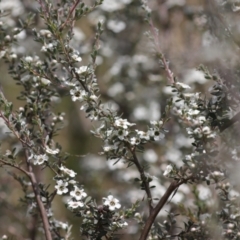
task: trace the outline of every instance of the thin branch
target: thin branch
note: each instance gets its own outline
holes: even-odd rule
[[[71,9],[69,13],[65,22],[61,25],[59,29],[60,29],[60,32],[62,30],[69,21],[69,19],[75,10],[77,6],[81,0],[77,0]]]
[[[159,43],[159,39],[157,30],[154,26],[151,19],[150,21],[149,19],[150,29],[153,36],[154,44],[157,51],[157,54],[160,59],[161,60],[167,75],[167,77],[170,82],[170,83],[174,83],[174,75],[172,71],[170,70],[169,65],[169,64],[165,58],[161,50]]]
[[[37,203],[43,223],[44,232],[45,234],[46,240],[52,240],[51,232],[50,230],[50,226],[48,220],[47,213],[46,215],[46,210],[41,200],[40,194],[39,193],[37,181],[35,177],[34,173],[30,173],[30,178],[32,185],[32,186]]]
[[[150,215],[153,209],[152,202],[152,196],[148,180],[147,181],[147,176],[145,175],[143,167],[141,166],[137,157],[134,149],[131,149],[131,147],[129,147],[133,157],[133,161],[137,168],[140,174],[140,177],[145,191],[147,195],[149,208],[149,213]]]
[[[10,166],[19,170],[25,174],[29,177],[30,177],[29,172],[22,168],[18,166],[13,164],[13,163],[8,162],[2,159],[0,159],[0,161],[3,165],[7,165]]]
[[[50,233],[50,228],[46,212],[46,209],[45,209],[40,197],[39,193],[36,179],[34,174],[32,168],[31,164],[28,161],[28,156],[26,150],[25,152],[26,158],[26,162],[28,167],[28,171],[18,166],[11,163],[5,161],[1,159],[0,160],[3,164],[11,166],[21,171],[27,175],[30,179],[35,196],[40,212],[42,218],[45,235],[47,240],[52,240],[51,231]],[[0,117],[3,118],[3,119],[7,125],[12,131],[22,144],[23,148],[25,148],[25,146],[31,146],[25,141],[24,141],[14,129],[8,119],[0,112]]]
[[[225,122],[223,126],[219,127],[220,128],[220,132],[222,132],[226,129],[233,125],[235,123],[239,121],[240,121],[240,112],[238,112],[233,118]]]
[[[175,180],[171,183],[165,193],[160,200],[156,206],[151,212],[147,220],[140,237],[139,240],[146,240],[148,236],[150,230],[156,218],[159,213],[170,197],[174,192],[181,184],[185,183],[193,177],[191,176],[186,179],[184,179],[179,181]]]
[[[52,240],[51,232],[49,223],[47,215],[46,210],[42,201],[39,193],[38,184],[34,173],[31,165],[28,160],[28,154],[26,150],[25,152],[26,162],[28,167],[29,175],[31,183],[35,197],[40,213],[43,224],[44,231],[46,239],[47,240]]]

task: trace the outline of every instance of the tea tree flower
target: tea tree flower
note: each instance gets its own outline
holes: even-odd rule
[[[62,165],[59,169],[65,174],[73,178],[78,174],[72,170],[67,168],[63,166]]]
[[[164,134],[160,132],[160,131],[157,127],[156,129],[150,128],[148,131],[148,135],[154,139],[154,141],[159,141],[159,140],[164,138]]]
[[[119,130],[115,132],[115,133],[120,140],[123,140],[129,133],[127,130],[123,129],[119,129]]]
[[[55,155],[59,153],[61,151],[58,149],[54,149],[54,150],[49,148],[48,146],[45,146],[45,151],[50,154],[53,155]]]
[[[111,195],[110,194],[107,198],[103,198],[104,202],[104,204],[103,202],[104,206],[108,206],[108,207],[110,211],[114,211],[116,209],[120,209],[121,207],[121,206],[118,199],[115,198]]]
[[[69,182],[65,182],[62,180],[58,180],[57,183],[57,185],[55,185],[55,189],[57,189],[57,194],[60,195],[64,194],[68,192],[68,187],[67,189],[68,183]]]
[[[33,158],[33,164],[36,165],[41,165],[46,161],[48,161],[48,156],[45,154],[41,154],[39,155],[35,155]]]
[[[82,66],[79,68],[75,68],[75,72],[80,75],[81,74],[86,72],[88,68],[87,66]]]
[[[137,145],[141,142],[140,141],[138,138],[134,137],[133,136],[130,140],[130,144],[133,145]]]
[[[52,34],[49,30],[45,29],[43,29],[39,31],[40,35],[44,36],[48,38],[49,38],[53,35]]]
[[[81,62],[82,60],[83,59],[79,56],[79,52],[77,51],[75,51],[71,56],[72,59],[77,62]]]
[[[148,133],[143,131],[136,130],[137,133],[140,139],[147,140],[147,141],[150,140],[150,137]]]
[[[33,60],[34,59],[30,56],[26,56],[25,59],[26,62],[31,63]]]
[[[41,78],[41,83],[44,85],[50,85],[51,81],[45,78]]]
[[[125,119],[119,118],[118,117],[115,121],[114,125],[117,127],[120,127],[126,129],[130,126],[136,125],[134,123],[130,123]]]
[[[177,82],[176,85],[183,89],[190,89],[191,87],[189,85],[179,82]]]
[[[74,87],[76,88],[70,90],[70,94],[71,94],[72,101],[77,101],[77,100],[81,101],[85,99],[83,98],[87,96],[87,95],[86,91],[81,89],[79,88],[81,87],[76,86],[78,87]]]
[[[84,203],[80,201],[75,201],[71,200],[67,203],[69,208],[75,209],[81,207],[85,206],[84,205]]]
[[[81,199],[86,197],[87,195],[84,191],[83,189],[79,189],[79,188],[75,186],[74,189],[74,191],[72,191],[71,190],[70,195],[76,199],[77,200],[81,200]]]

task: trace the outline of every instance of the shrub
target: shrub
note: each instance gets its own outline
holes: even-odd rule
[[[0,54],[4,70],[8,68],[8,76],[3,75],[0,103],[1,133],[1,205],[2,217],[0,230],[3,239],[77,239],[80,233],[83,239],[240,239],[238,166],[239,156],[238,128],[240,95],[239,82],[239,45],[236,13],[239,9],[237,2],[206,1],[204,6],[194,6],[182,1],[151,2],[134,0],[58,1],[39,0],[34,2],[1,1]],[[184,39],[185,50],[180,53],[173,53],[180,48],[180,39]],[[18,85],[17,90],[11,86],[11,96],[7,84],[13,81]],[[78,110],[70,111],[73,106],[80,106]],[[21,204],[14,202],[17,195]],[[17,100],[11,100],[17,94]],[[66,208],[71,214],[65,213]],[[202,49],[199,43],[202,39]]]

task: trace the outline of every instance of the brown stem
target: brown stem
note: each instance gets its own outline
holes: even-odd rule
[[[47,240],[52,240],[49,224],[47,216],[46,211],[40,197],[39,192],[37,186],[37,182],[35,176],[32,172],[32,168],[29,164],[28,170],[29,168],[29,172],[22,168],[6,161],[2,159],[0,159],[0,161],[2,164],[10,166],[15,168],[19,170],[25,174],[29,177],[32,184],[33,189],[37,203],[39,208],[43,223],[44,230],[45,232],[45,236]]]
[[[150,188],[149,183],[147,180],[147,176],[145,175],[143,167],[141,166],[135,152],[135,150],[131,149],[130,150],[133,156],[133,161],[137,168],[140,174],[140,176],[142,183],[144,187],[145,192],[146,191],[149,208],[149,213],[150,215],[153,209],[152,202],[152,196]]]
[[[7,165],[10,166],[19,170],[25,174],[29,177],[29,173],[24,169],[18,166],[13,164],[14,163],[10,163],[2,159],[0,159],[0,161],[3,165]]]
[[[47,240],[52,240],[51,232],[50,230],[50,226],[48,220],[47,213],[46,215],[46,210],[41,200],[40,194],[39,193],[38,186],[34,173],[31,172],[29,176],[30,176],[30,180],[32,184],[32,186],[37,203],[39,208],[41,217],[43,222],[43,226],[46,239]]]
[[[77,0],[71,9],[69,13],[65,22],[61,25],[59,29],[60,29],[60,31],[63,29],[68,22],[70,17],[73,13],[80,1],[81,0]]]
[[[47,240],[52,240],[51,232],[49,223],[47,215],[46,210],[42,201],[39,193],[38,184],[34,173],[31,165],[28,160],[28,154],[26,150],[25,153],[26,161],[28,168],[29,176],[31,183],[32,187],[35,197],[40,213],[43,224],[44,231],[46,239]]]
[[[153,223],[154,223],[156,217],[168,200],[169,198],[180,185],[187,182],[188,180],[192,178],[193,177],[188,177],[190,178],[184,179],[179,181],[175,180],[171,183],[165,193],[160,200],[156,206],[152,209],[144,227],[140,237],[139,240],[146,240]]]
[[[240,121],[240,112],[238,112],[233,118],[225,122],[225,124],[221,127],[220,128],[220,132],[222,132],[226,129],[233,125],[235,123],[239,121]]]

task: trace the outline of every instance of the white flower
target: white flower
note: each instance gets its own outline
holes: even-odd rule
[[[55,220],[55,222],[57,226],[58,227],[59,227],[64,230],[67,230],[68,229],[68,225],[69,224],[65,223]]]
[[[74,192],[73,190],[72,192],[71,190],[70,195],[76,199],[77,200],[81,200],[81,199],[86,197],[87,195],[84,191],[83,189],[79,189],[79,188],[75,186]]]
[[[32,63],[33,59],[31,56],[26,56],[25,59],[25,61],[30,63],[31,61]]]
[[[115,121],[114,125],[117,127],[121,127],[125,129],[129,128],[128,127],[128,126],[132,126],[136,124],[132,123],[130,123],[125,119],[119,118],[118,117]]]
[[[199,137],[202,137],[201,129],[200,128],[196,128],[193,132],[195,134]]]
[[[188,114],[191,115],[197,115],[201,112],[200,111],[195,109],[196,110],[192,109],[189,109]]]
[[[141,141],[137,138],[133,137],[130,139],[130,144],[133,145],[138,145],[140,142]]]
[[[205,116],[200,116],[199,115],[198,120],[200,123],[204,123],[206,120]]]
[[[45,36],[49,38],[50,38],[52,34],[49,30],[45,29],[43,29],[39,31],[40,35]]]
[[[116,144],[112,145],[106,142],[104,146],[103,147],[104,152],[108,152],[114,150],[116,150],[118,147]]]
[[[107,198],[103,198],[104,202],[103,204],[104,206],[108,206],[110,211],[114,211],[116,209],[120,209],[121,207],[121,206],[118,199],[115,198],[111,195],[110,194]]]
[[[68,183],[69,182],[65,182],[62,180],[58,180],[57,183],[57,185],[55,185],[55,189],[57,189],[57,194],[60,195],[61,195],[68,192],[68,187],[67,189]]]
[[[119,129],[119,130],[115,132],[117,136],[120,140],[122,140],[127,136],[129,132],[127,130],[123,129]]]
[[[92,94],[91,94],[89,98],[94,101],[96,102],[98,99],[98,97],[96,95]]]
[[[76,201],[78,202],[71,200],[67,203],[69,207],[74,209],[79,207],[83,207],[84,205],[84,203],[80,201]]]
[[[83,98],[87,96],[87,92],[85,90],[81,90],[77,85],[75,88],[70,90],[71,98],[72,96],[72,101],[80,100],[80,101],[84,100],[85,99]]]
[[[47,52],[47,50],[46,46],[42,46],[41,50],[39,51],[43,52]]]
[[[143,131],[136,130],[137,133],[140,139],[142,139],[149,140],[150,138],[149,134]]]
[[[73,53],[71,56],[72,59],[77,62],[81,62],[82,60],[82,58],[77,54],[79,53]]]
[[[33,164],[36,165],[40,165],[44,163],[46,161],[48,161],[48,156],[45,154],[42,154],[34,156]]]
[[[210,128],[207,126],[206,126],[202,128],[202,132],[206,135],[209,135],[211,132]]]
[[[158,125],[162,125],[163,123],[163,121],[162,120],[158,121],[153,120],[155,121],[150,121],[150,124],[155,126]]]
[[[211,173],[213,174],[212,175],[216,177],[223,177],[224,175],[225,174],[219,171],[215,171]]]
[[[180,82],[177,82],[176,85],[177,85],[181,88],[184,89],[188,89],[192,88],[188,85]]]
[[[170,165],[169,164],[166,168],[166,169],[163,174],[164,176],[168,176],[169,174],[169,172],[170,174],[173,169],[174,168]]]
[[[50,85],[51,81],[45,78],[41,78],[41,83],[44,85]]]
[[[40,51],[42,52],[53,51],[55,47],[54,44],[50,43],[48,44],[44,44],[41,49]]]
[[[154,139],[154,141],[159,141],[159,140],[164,138],[165,135],[158,130],[160,129],[155,128],[157,129],[152,129],[152,128],[148,130],[148,135]]]
[[[88,67],[86,66],[82,66],[79,68],[75,68],[75,72],[78,74],[81,74],[87,71]]]
[[[73,178],[78,174],[72,170],[67,168],[63,166],[62,165],[59,169],[63,172],[69,176]]]
[[[50,154],[53,155],[54,155],[58,154],[60,150],[58,149],[54,149],[54,150],[49,148],[48,146],[45,146],[45,151]]]

